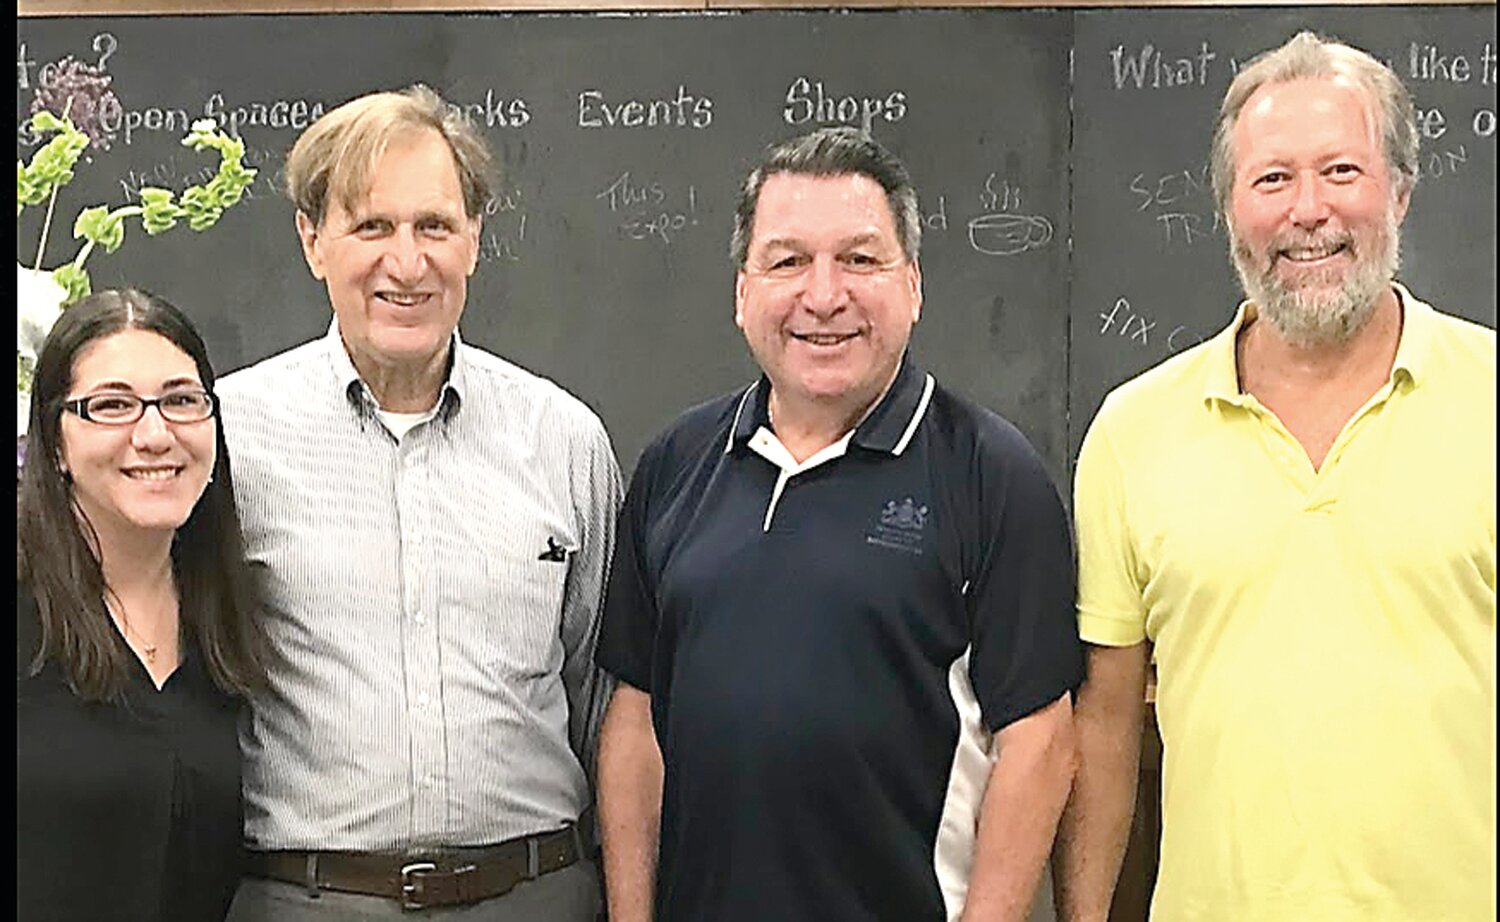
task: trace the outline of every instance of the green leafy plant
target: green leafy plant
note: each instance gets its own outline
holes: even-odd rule
[[[73,237],[85,241],[72,260],[53,271],[53,277],[67,292],[66,305],[88,294],[92,287],[84,265],[97,246],[112,254],[125,240],[126,219],[140,216],[142,227],[151,237],[169,230],[184,220],[193,231],[202,231],[212,226],[227,209],[238,203],[258,172],[243,165],[244,142],[218,131],[212,118],[194,122],[181,143],[197,151],[216,150],[221,158],[217,174],[205,184],[187,188],[175,200],[172,190],[144,186],[140,191],[140,203],[112,209],[102,205],[84,209],[73,223]],[[58,189],[72,180],[74,168],[90,141],[66,118],[42,109],[32,117],[32,127],[38,134],[51,133],[57,135],[35,154],[30,164],[18,163],[18,217],[26,206],[50,201],[34,268],[41,270],[53,203]]]
[[[35,205],[47,200],[55,190],[73,179],[73,168],[89,143],[88,138],[64,118],[59,118],[51,112],[43,110],[32,116],[32,128],[38,132],[57,133],[57,136],[35,154],[30,165],[18,163],[18,217],[26,205]]]
[[[139,190],[139,202],[112,209],[103,205],[82,209],[73,223],[73,238],[84,241],[71,260],[51,270],[42,269],[46,245],[59,189],[73,179],[75,169],[91,140],[72,123],[65,106],[61,116],[43,108],[32,115],[30,126],[39,135],[55,135],[35,153],[29,165],[18,160],[17,217],[28,207],[48,203],[33,267],[25,268],[18,253],[18,396],[28,395],[37,351],[62,309],[90,293],[92,285],[84,264],[98,247],[111,254],[124,244],[128,219],[138,218],[148,237],[163,233],[183,222],[199,233],[214,225],[226,210],[238,203],[258,172],[243,165],[244,143],[218,130],[212,118],[195,121],[181,143],[197,151],[216,150],[221,158],[218,171],[208,182],[187,188],[179,195],[165,188],[144,187]],[[26,413],[19,413],[24,428]]]

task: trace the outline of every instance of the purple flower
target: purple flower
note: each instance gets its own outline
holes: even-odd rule
[[[106,125],[106,120],[118,127],[123,108],[118,97],[110,87],[113,78],[99,68],[68,55],[54,64],[43,69],[30,109],[32,114],[45,109],[60,117],[66,112],[73,124],[89,138],[92,147],[98,150],[109,150],[116,132]]]

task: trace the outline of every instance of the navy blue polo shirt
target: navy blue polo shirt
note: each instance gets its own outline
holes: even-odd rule
[[[797,466],[769,429],[767,380],[689,411],[646,448],[636,470],[623,509],[597,658],[604,668],[652,697],[652,719],[665,764],[656,901],[658,922],[780,922],[875,919],[909,922],[955,918],[966,892],[979,806],[993,760],[992,733],[1076,688],[1084,671],[1074,612],[1074,565],[1067,516],[1036,452],[1012,424],[937,385],[907,357],[882,401],[844,441]]]

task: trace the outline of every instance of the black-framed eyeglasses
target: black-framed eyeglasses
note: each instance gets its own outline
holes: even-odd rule
[[[203,421],[215,415],[218,401],[214,394],[200,389],[174,391],[155,398],[144,398],[128,393],[100,393],[62,402],[62,408],[87,421],[105,425],[131,425],[141,420],[149,407],[156,407],[164,420],[175,423],[194,423]]]

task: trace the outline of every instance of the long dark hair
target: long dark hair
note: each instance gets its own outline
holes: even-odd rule
[[[29,667],[33,676],[51,659],[56,658],[74,692],[86,700],[119,700],[131,666],[104,603],[106,586],[91,527],[75,502],[71,481],[60,467],[62,403],[70,391],[75,360],[88,345],[127,329],[146,330],[167,339],[192,358],[205,388],[212,393],[214,377],[204,343],[186,316],[164,299],[137,289],[96,292],[64,310],[49,334],[37,358],[33,381],[26,456],[20,479],[18,502],[17,582],[34,595],[40,617],[41,644]],[[179,596],[180,623],[185,641],[196,645],[214,682],[229,694],[246,695],[264,684],[267,649],[259,624],[249,574],[245,564],[222,425],[216,425],[216,461],[209,484],[173,540],[171,555]]]

